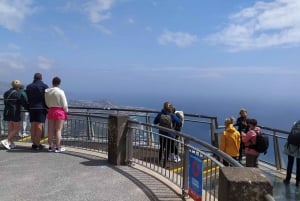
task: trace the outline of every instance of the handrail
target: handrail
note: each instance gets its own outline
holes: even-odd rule
[[[172,129],[170,129],[158,126],[159,125],[149,124],[137,121],[129,120],[129,123],[140,124],[138,125],[149,126],[171,133],[173,133],[188,140],[196,143],[212,151],[217,157],[225,159],[226,161],[230,161],[230,163],[232,166],[239,167],[243,167],[241,164],[228,155],[223,152],[218,148],[206,142],[200,140],[188,134],[181,132],[175,131]]]

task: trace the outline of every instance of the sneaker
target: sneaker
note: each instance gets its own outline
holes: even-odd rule
[[[181,159],[179,155],[175,155],[175,160],[173,161],[177,163],[181,161]]]
[[[54,147],[50,147],[49,145],[48,151],[51,152],[55,152],[55,148]]]
[[[38,145],[32,144],[32,149],[35,150],[40,150],[44,149],[45,146],[41,144]]]
[[[26,133],[24,133],[23,132],[22,137],[28,137],[30,135]]]
[[[176,158],[174,153],[171,153],[168,158],[168,161],[175,161]]]
[[[3,140],[2,139],[1,143],[6,149],[10,150],[11,148],[10,149],[10,144],[7,139]]]
[[[171,153],[168,158],[168,162],[169,161],[175,162],[177,159],[175,154]]]
[[[58,148],[56,148],[55,150],[55,154],[56,153],[64,152],[66,149],[62,147]]]
[[[12,149],[16,148],[16,146],[13,142],[12,144],[11,142],[10,147]]]
[[[34,144],[32,144],[32,149],[37,150],[37,148],[38,146]]]
[[[19,137],[23,137],[23,134],[21,133],[18,134]]]
[[[38,145],[36,150],[42,150],[46,147],[44,145],[40,144]]]
[[[285,185],[289,185],[290,181],[289,181],[286,179],[284,179],[283,182]]]

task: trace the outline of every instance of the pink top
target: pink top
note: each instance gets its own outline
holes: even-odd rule
[[[242,140],[245,144],[245,153],[251,155],[255,155],[255,156],[259,155],[259,151],[258,153],[256,150],[246,147],[252,144],[255,144],[256,142],[256,140],[255,136],[257,135],[257,131],[258,133],[260,132],[260,128],[256,126],[254,130],[250,130],[246,133],[248,134],[242,134]]]

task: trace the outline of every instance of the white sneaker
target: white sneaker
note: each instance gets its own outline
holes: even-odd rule
[[[66,151],[66,149],[62,147],[58,148],[56,148],[55,151],[55,153],[58,153]]]
[[[12,149],[16,148],[16,146],[13,142],[12,144],[11,142],[10,147]]]
[[[19,137],[23,137],[23,134],[21,133],[18,134]]]
[[[177,163],[181,161],[181,159],[179,155],[175,155],[175,160],[173,161]]]
[[[1,143],[6,149],[10,150],[11,148],[10,149],[10,144],[7,139],[3,140],[2,139]]]
[[[168,158],[168,161],[174,161],[175,159],[175,154],[173,153],[171,153]]]
[[[23,133],[22,136],[25,137],[29,136],[29,134],[25,133]]]

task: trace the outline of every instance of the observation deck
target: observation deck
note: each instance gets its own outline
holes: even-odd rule
[[[225,160],[233,167],[244,167],[218,149],[218,134],[223,128],[218,126],[216,117],[191,114],[185,114],[184,132],[174,132],[180,138],[173,143],[178,147],[179,154],[182,160],[178,163],[168,161],[164,167],[158,159],[159,139],[158,126],[151,124],[155,115],[160,111],[111,108],[101,108],[71,107],[69,117],[64,126],[62,143],[68,151],[61,153],[50,153],[47,149],[38,152],[31,150],[30,138],[17,138],[17,149],[6,151],[1,145],[0,150],[0,177],[1,181],[0,188],[1,201],[22,200],[109,200],[168,200],[173,201],[185,199],[188,186],[188,176],[187,172],[189,167],[188,159],[191,152],[199,156],[205,162],[203,172],[203,200],[218,200],[218,192],[219,170],[224,167],[221,161]],[[285,175],[285,155],[281,156],[283,144],[287,137],[288,132],[262,126],[263,133],[270,136],[270,146],[267,155],[261,155],[259,167],[271,182],[273,186],[273,195],[264,197],[266,201],[289,201],[300,200],[300,188],[295,187],[293,178],[289,186],[285,186],[282,181]],[[126,124],[116,124],[118,128],[123,127],[126,132],[124,141],[120,145],[124,144],[122,151],[116,154],[116,162],[122,157],[124,165],[114,165],[109,161],[110,131],[111,115],[127,116]],[[0,126],[0,139],[4,139],[7,128],[3,122]],[[47,141],[47,133],[43,133],[44,145]],[[204,136],[209,136],[208,140],[200,140]],[[47,130],[47,122],[44,129]]]
[[[155,175],[141,167],[129,166],[115,166],[108,163],[107,156],[99,153],[67,147],[67,151],[59,153],[50,152],[46,149],[39,151],[31,150],[31,143],[16,143],[17,147],[13,150],[9,150],[5,151],[1,146],[0,155],[0,181],[0,193],[2,201],[30,201],[34,200],[51,201],[55,200],[72,201],[112,201],[116,200],[125,201],[153,201],[157,200],[172,201],[177,201],[182,200],[180,193],[176,187],[159,175]]]

